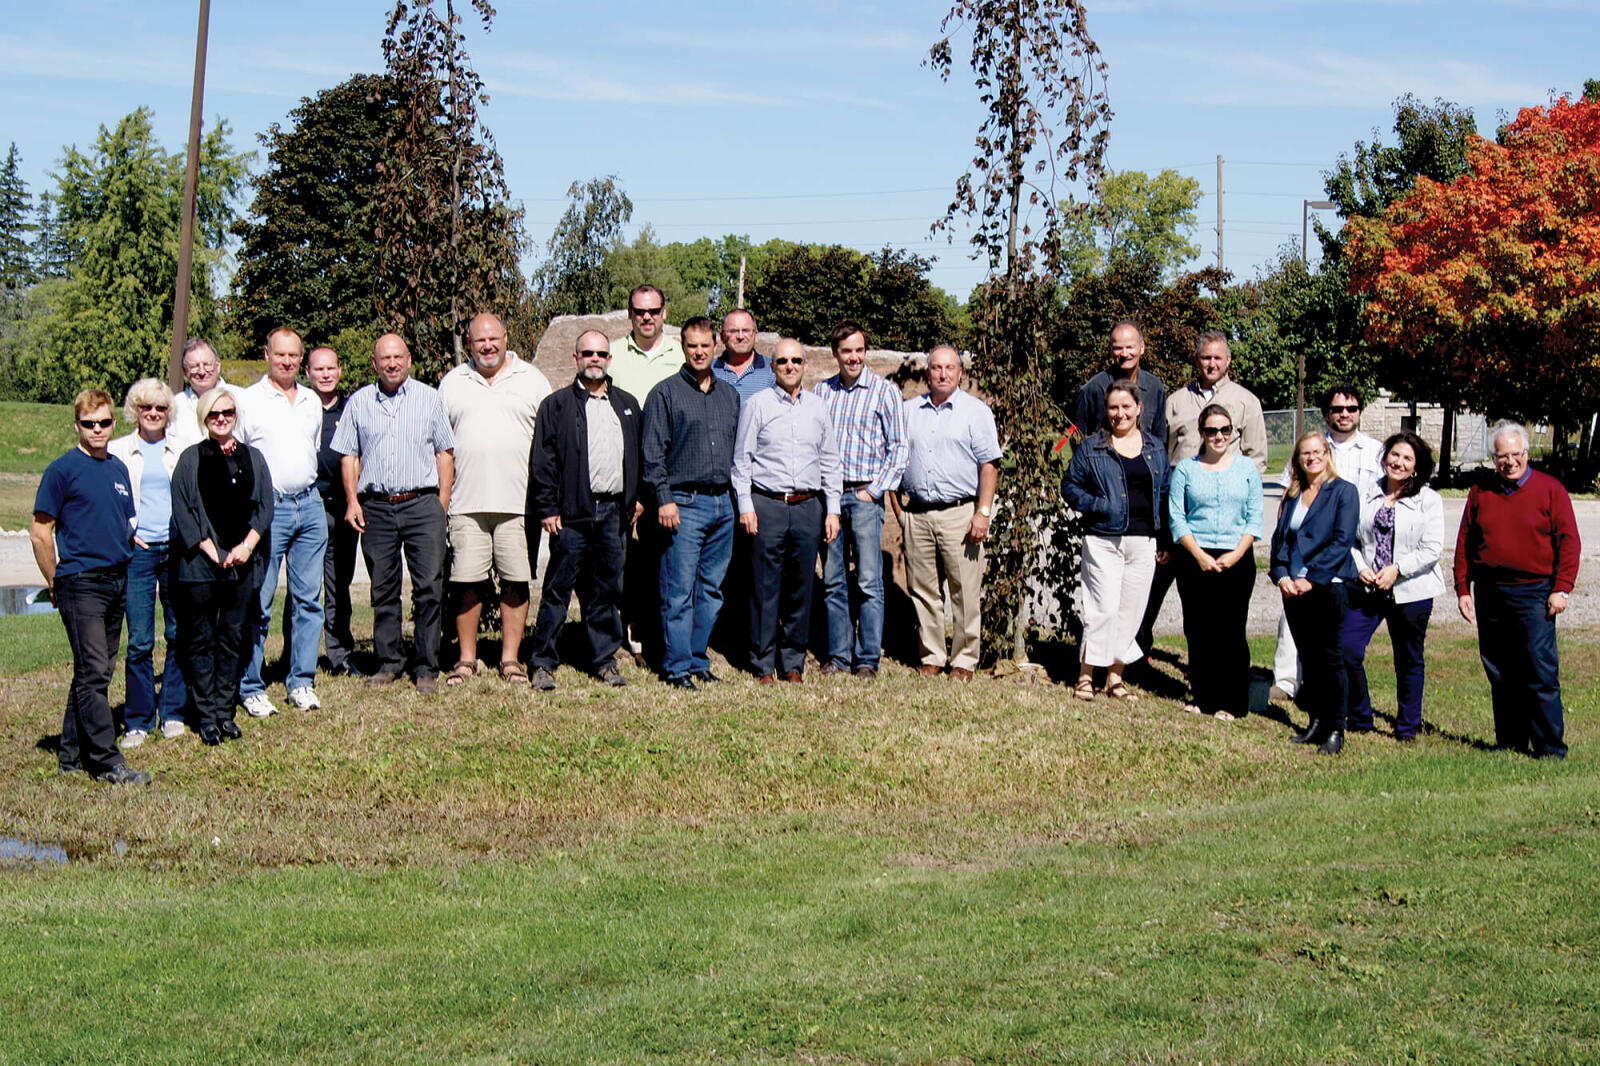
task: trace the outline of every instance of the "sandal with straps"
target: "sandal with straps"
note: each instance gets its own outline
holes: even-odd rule
[[[1130,690],[1120,680],[1107,686],[1105,690],[1106,695],[1111,699],[1128,702],[1137,702],[1139,697]]]
[[[1076,698],[1085,701],[1092,701],[1094,698],[1094,690],[1092,681],[1086,678],[1078,680],[1073,689],[1073,693]]]
[[[501,680],[509,683],[524,684],[529,683],[529,676],[520,663],[514,660],[500,662],[497,669]]]
[[[479,660],[461,660],[456,663],[446,677],[445,682],[448,687],[457,687],[478,673]]]

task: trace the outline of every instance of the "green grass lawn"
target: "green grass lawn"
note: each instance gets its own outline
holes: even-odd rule
[[[319,681],[326,710],[243,723],[246,740],[211,750],[187,739],[145,744],[132,761],[158,775],[153,788],[120,791],[54,775],[52,755],[35,747],[57,723],[66,675],[57,619],[37,616],[0,628],[0,834],[60,844],[74,859],[64,866],[0,869],[0,1000],[8,1017],[0,1062],[598,1062],[1587,1063],[1599,1060],[1600,808],[1593,687],[1600,639],[1564,633],[1571,758],[1547,765],[1492,750],[1486,690],[1469,631],[1441,626],[1430,641],[1429,731],[1415,747],[1362,736],[1338,759],[1317,758],[1286,743],[1287,721],[1257,716],[1230,726],[1190,716],[1153,692],[1135,705],[1080,704],[1058,687],[980,680],[961,688],[892,666],[875,686],[844,678],[762,690],[739,678],[698,694],[672,693],[629,666],[629,688],[609,691],[563,669],[560,690],[543,700],[485,676],[428,700],[401,686],[372,695],[344,678]],[[1380,638],[1370,663],[1380,706],[1393,700],[1392,665]]]

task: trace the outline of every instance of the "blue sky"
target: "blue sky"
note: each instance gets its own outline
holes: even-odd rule
[[[526,205],[530,236],[543,244],[572,181],[615,172],[635,203],[634,225],[650,223],[662,241],[737,233],[876,248],[889,244],[937,257],[933,281],[963,298],[981,275],[964,248],[927,235],[968,159],[980,115],[969,83],[941,81],[920,64],[947,8],[939,2],[846,3],[835,0],[676,3],[501,1],[491,34],[469,29],[469,51],[493,98],[485,115],[503,153],[511,192]],[[1215,262],[1216,156],[1223,156],[1225,266],[1247,278],[1301,230],[1301,200],[1322,198],[1321,174],[1356,141],[1391,129],[1393,100],[1405,92],[1469,105],[1487,134],[1504,115],[1599,76],[1600,15],[1588,0],[1467,0],[1313,3],[1308,0],[1089,0],[1089,25],[1110,67],[1111,166],[1156,171],[1169,166],[1202,182],[1198,263]],[[0,31],[0,146],[15,140],[34,190],[45,186],[65,144],[89,147],[98,130],[140,104],[153,108],[162,141],[177,150],[186,135],[197,4],[192,0],[59,0],[12,7]],[[227,118],[239,148],[310,93],[382,65],[379,43],[389,4],[372,0],[290,0],[266,5],[215,0],[211,19],[205,116]]]

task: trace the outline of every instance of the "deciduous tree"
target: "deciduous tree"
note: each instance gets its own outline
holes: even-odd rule
[[[1166,168],[1153,177],[1139,170],[1108,173],[1101,184],[1099,199],[1084,211],[1069,214],[1062,255],[1065,273],[1073,280],[1103,271],[1120,261],[1143,259],[1155,264],[1163,276],[1174,276],[1183,263],[1199,254],[1199,247],[1188,239],[1196,225],[1196,211],[1202,193],[1199,182]]]
[[[548,242],[546,262],[535,272],[534,284],[545,316],[598,314],[613,309],[614,272],[610,257],[621,240],[623,228],[632,216],[633,204],[613,174],[570,184],[567,194],[569,201]]]

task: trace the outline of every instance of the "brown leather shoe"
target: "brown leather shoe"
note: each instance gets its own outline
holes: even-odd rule
[[[803,676],[801,671],[788,671],[783,674],[783,679],[785,682],[798,684],[803,682]]]
[[[950,677],[952,681],[959,682],[970,682],[973,675],[971,670],[952,667],[950,671]]]
[[[415,688],[418,693],[424,695],[431,695],[436,693],[438,688],[438,684],[436,676],[431,674],[418,676],[415,682]]]
[[[396,682],[399,678],[399,674],[387,671],[378,671],[368,676],[364,681],[364,685],[371,687],[382,687]]]
[[[774,673],[765,673],[760,675],[756,678],[756,682],[761,685],[771,685],[776,683],[776,679]]]
[[[918,667],[919,675],[927,677],[936,677],[942,675],[942,669],[937,666],[929,664],[924,664]]]
[[[855,677],[866,680],[876,680],[878,676],[878,671],[875,667],[863,666],[855,669],[853,673]]]

